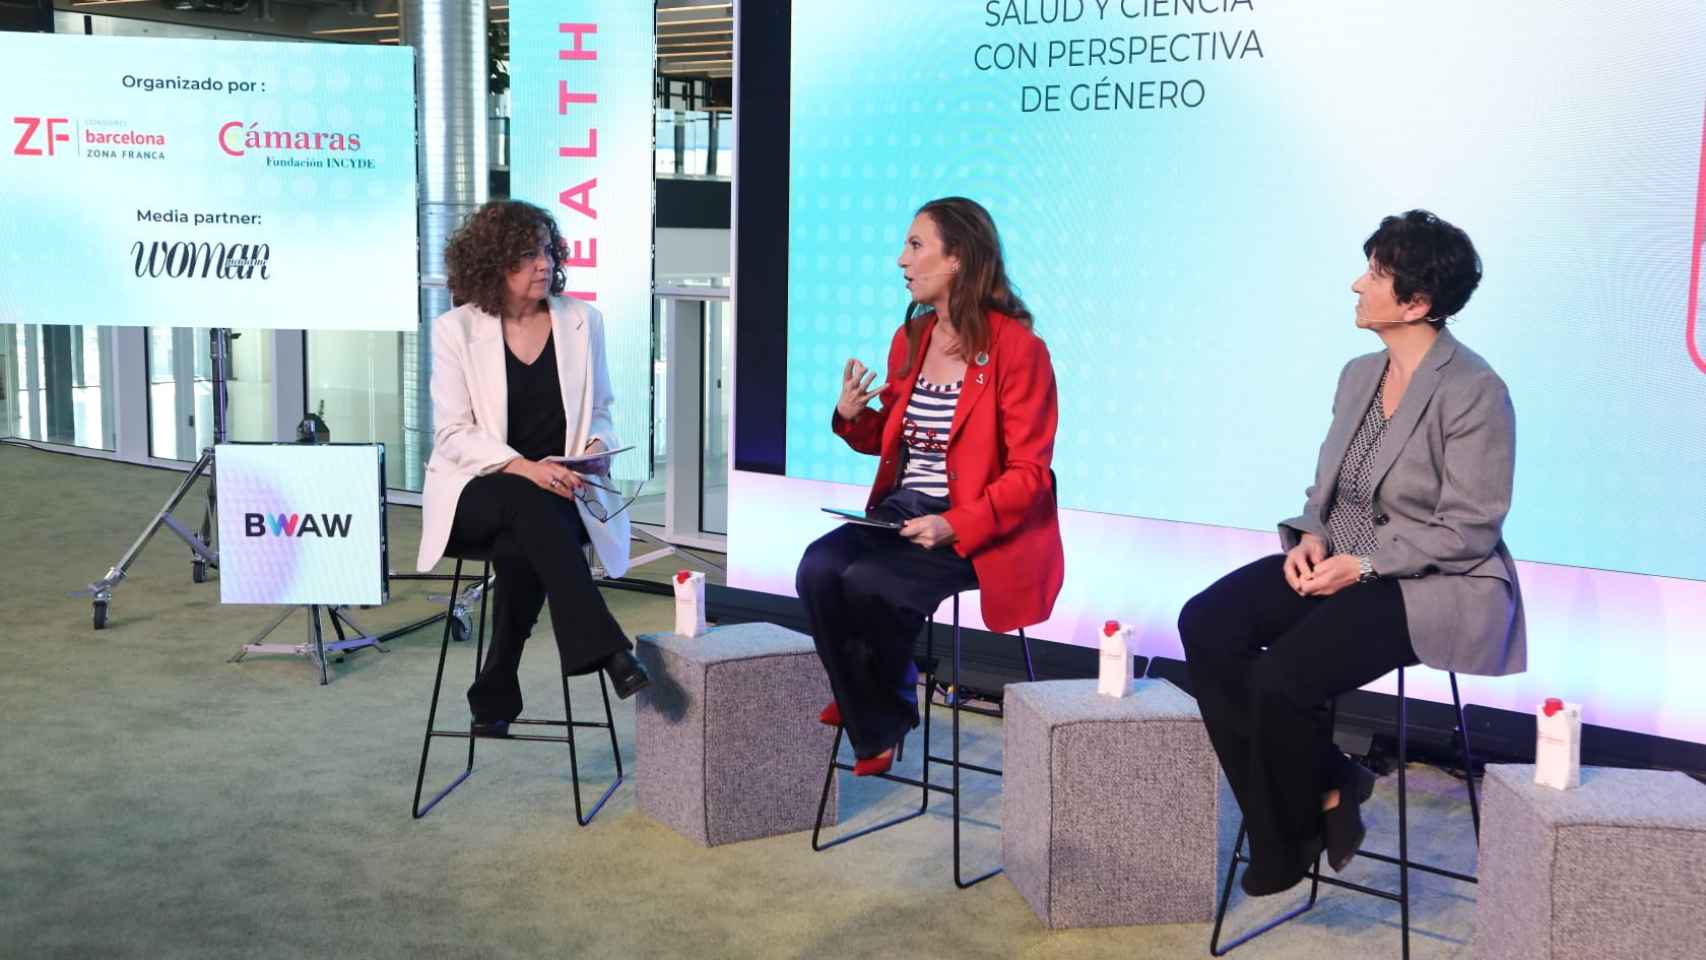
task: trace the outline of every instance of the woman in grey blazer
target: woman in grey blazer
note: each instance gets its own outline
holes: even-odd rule
[[[1379,335],[1385,349],[1350,360],[1340,375],[1328,431],[1302,514],[1279,525],[1283,553],[1263,558],[1225,576],[1187,603],[1179,619],[1180,634],[1205,725],[1240,804],[1251,841],[1251,863],[1241,882],[1251,896],[1282,892],[1303,878],[1324,848],[1335,871],[1345,868],[1364,836],[1358,805],[1372,793],[1373,775],[1335,749],[1321,706],[1329,699],[1415,662],[1462,673],[1504,675],[1525,669],[1525,630],[1515,566],[1500,533],[1510,504],[1514,463],[1514,415],[1505,385],[1488,364],[1445,329],[1446,321],[1463,308],[1481,279],[1481,263],[1466,233],[1423,210],[1386,218],[1364,244],[1368,270],[1354,282],[1356,326]]]

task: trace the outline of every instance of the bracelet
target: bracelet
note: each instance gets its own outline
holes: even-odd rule
[[[1358,583],[1368,583],[1379,578],[1375,571],[1373,566],[1371,557],[1367,556],[1358,556],[1359,570]]]

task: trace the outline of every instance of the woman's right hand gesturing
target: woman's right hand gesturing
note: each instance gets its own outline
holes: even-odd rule
[[[1284,573],[1287,583],[1295,592],[1302,593],[1304,578],[1313,572],[1315,567],[1326,559],[1327,550],[1324,541],[1318,536],[1312,533],[1303,533],[1298,544],[1287,552],[1284,563]]]
[[[876,375],[874,371],[869,371],[859,360],[850,358],[844,367],[843,381],[836,409],[837,414],[844,419],[850,420],[855,418],[861,410],[865,409],[871,399],[877,396],[888,386],[887,382],[873,387],[871,383]]]
[[[566,498],[571,497],[583,482],[577,473],[562,464],[548,461],[534,461],[518,457],[504,464],[502,471],[517,474],[526,478],[542,489]]]

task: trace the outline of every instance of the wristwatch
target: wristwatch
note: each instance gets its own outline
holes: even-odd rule
[[[1358,557],[1359,568],[1358,583],[1366,583],[1379,578],[1374,569],[1371,557],[1364,555]]]

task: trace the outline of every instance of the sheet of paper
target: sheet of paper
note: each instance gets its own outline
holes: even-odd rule
[[[550,462],[559,463],[572,468],[622,453],[634,449],[634,445],[626,445],[610,450],[604,450],[573,456],[552,457],[546,458]]]

